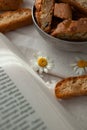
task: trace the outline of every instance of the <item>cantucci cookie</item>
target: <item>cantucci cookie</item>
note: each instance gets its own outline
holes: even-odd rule
[[[83,75],[83,76],[69,77],[62,80],[57,83],[55,89],[55,94],[57,98],[65,99],[68,98],[79,96],[83,96],[87,95],[87,75]]]
[[[8,11],[1,14],[0,15],[0,32],[4,33],[9,31],[17,29],[24,26],[32,24],[33,23],[32,19],[31,10],[32,9],[23,8],[19,9],[15,11]]]
[[[59,0],[62,2],[70,4],[72,6],[73,6],[78,9],[82,12],[87,14],[87,0]]]
[[[38,24],[43,31],[44,29],[44,31],[49,33],[50,32],[52,19],[54,7],[54,0],[40,0],[42,1],[38,0],[37,1],[35,4],[36,10],[35,16],[36,15],[37,20]]]
[[[59,24],[58,25],[56,29],[55,28],[51,35],[55,37],[62,38],[60,39],[74,40],[78,40],[76,41],[83,40],[87,40],[87,18],[81,18],[78,20],[72,20],[68,19],[70,20],[65,20]]]

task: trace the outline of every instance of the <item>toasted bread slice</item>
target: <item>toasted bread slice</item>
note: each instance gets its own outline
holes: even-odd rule
[[[0,0],[0,10],[4,11],[2,10],[7,11],[5,10],[9,11],[8,10],[12,11],[10,10],[15,10],[19,8],[23,2],[23,0]]]
[[[57,98],[61,98],[62,99],[74,97],[79,96],[83,96],[87,95],[87,75],[82,75],[84,76],[79,76],[66,78],[60,81],[56,84],[55,90],[55,94]]]
[[[31,9],[21,8],[23,9],[19,9],[15,11],[8,11],[1,14],[0,15],[0,32],[4,33],[9,31],[17,29],[24,26],[32,24],[34,22],[32,20]]]
[[[80,11],[87,14],[87,0],[61,0],[61,2],[68,3],[78,9],[80,10],[78,11]]]
[[[76,41],[83,40],[87,40],[87,18],[79,18],[81,19],[74,21],[76,20],[65,20],[59,24],[58,24],[57,28],[53,31],[51,35],[62,39],[73,40],[78,40]]]
[[[54,16],[55,16],[62,19],[72,19],[72,10],[70,6],[68,5],[70,4],[62,3],[55,3],[54,10]]]
[[[39,24],[40,28],[44,31],[48,33],[50,32],[52,19],[54,6],[54,0],[49,1],[51,0],[41,0],[41,7],[40,5],[40,1],[38,5],[39,6],[36,6],[36,17],[37,21]],[[37,7],[41,10],[39,12],[37,8]]]

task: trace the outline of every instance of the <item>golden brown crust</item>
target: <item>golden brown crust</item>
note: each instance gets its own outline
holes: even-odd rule
[[[23,0],[0,0],[0,10],[3,10],[1,11],[6,10],[4,11],[9,10],[15,10],[19,8],[23,2]]]
[[[31,9],[21,8],[23,9],[19,9],[15,11],[9,11],[2,14],[0,14],[0,32],[4,33],[9,31],[14,30],[21,27],[32,24],[34,22],[32,20]]]
[[[52,19],[54,6],[54,0],[49,1],[51,0],[44,0],[46,1],[42,0],[40,1],[38,0],[37,1],[35,5],[36,9],[36,17],[38,24],[42,30],[43,30],[48,33],[50,32]]]
[[[82,75],[84,76],[80,76],[70,77],[66,78],[58,82],[55,87],[55,96],[58,98],[64,99],[78,96],[83,96],[87,95],[87,75]]]
[[[73,6],[75,7],[80,11],[86,14],[87,14],[87,6],[84,5],[87,5],[87,1],[83,2],[85,1],[80,2],[79,0],[61,0],[61,2],[68,3]]]
[[[87,18],[81,18],[78,20],[72,20],[68,19],[70,20],[65,20],[59,24],[58,24],[57,28],[53,31],[51,35],[57,37],[64,39],[71,40],[69,39],[74,40],[80,40],[84,39],[82,40],[87,40]]]

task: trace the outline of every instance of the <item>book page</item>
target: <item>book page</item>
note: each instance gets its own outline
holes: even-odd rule
[[[15,130],[19,129],[17,130],[47,130],[47,127],[44,122],[36,112],[36,110],[32,107],[31,103],[27,101],[23,94],[21,92],[17,87],[16,85],[7,74],[1,66],[0,69],[0,129],[2,130],[4,129]]]
[[[68,127],[69,124],[65,121],[64,120],[64,125],[62,125],[63,122],[61,118],[60,117],[60,113],[58,116],[57,114],[55,111],[55,110],[48,99],[40,89],[39,87],[43,87],[43,84],[41,84],[38,82],[37,82],[36,78],[27,72],[21,64],[14,62],[12,64],[8,62],[10,64],[6,64],[6,67],[4,63],[2,63],[2,65],[0,65],[4,67],[0,67],[0,118],[0,128],[1,130],[5,130],[7,128],[10,130],[18,130],[16,129],[23,130],[54,130],[52,129],[56,130],[58,128],[64,130],[66,125],[68,129],[69,125]],[[1,64],[1,60],[0,63]]]
[[[31,75],[29,76],[27,72],[22,68],[22,66],[13,64],[15,65],[6,66],[0,67],[0,128],[1,130],[5,130],[7,128],[10,130],[18,130],[16,129],[23,130],[54,130],[52,129],[56,130],[56,128],[60,128],[64,129],[65,125],[63,127],[61,120],[58,120],[54,111],[51,107],[50,104],[50,102],[47,102],[45,98],[46,98],[37,86],[38,85],[39,85]],[[57,126],[58,122],[60,124],[61,122],[61,125]],[[55,121],[55,122],[52,121],[56,120]],[[36,90],[35,88],[36,86]]]
[[[65,130],[65,126],[67,129],[68,130],[75,130],[73,123],[70,123],[71,121],[70,117],[69,120],[70,121],[66,120],[68,118],[66,113],[63,112],[62,115],[59,110],[61,109],[63,109],[59,107],[57,102],[51,93],[49,92],[44,83],[23,60],[22,60],[8,48],[8,46],[2,41],[0,45],[0,130],[7,130],[5,129],[14,130],[55,130],[59,129],[60,130]]]

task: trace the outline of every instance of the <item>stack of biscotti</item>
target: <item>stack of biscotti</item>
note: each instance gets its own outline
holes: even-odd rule
[[[73,8],[77,10],[77,12],[83,13],[84,18],[81,18],[77,20],[71,20],[69,19],[65,20],[59,24],[55,30],[51,33],[52,36],[61,38],[69,40],[77,40],[75,41],[81,40],[79,41],[83,40],[87,40],[87,0],[60,0],[60,1],[68,4]]]
[[[77,10],[77,12],[81,12],[78,14],[82,13],[83,14],[83,18],[81,18],[77,20],[69,19],[65,20],[59,24],[55,30],[51,33],[52,36],[61,38],[63,39],[74,40],[78,41],[79,39],[80,41],[87,40],[87,0],[60,0],[60,1],[68,4],[73,8]]]
[[[35,5],[35,15],[37,23],[42,30],[51,35],[54,37],[59,38],[64,40],[79,41],[87,41],[87,0],[36,0]]]
[[[23,0],[0,0],[0,10],[5,10],[5,12],[1,13],[0,16],[0,32],[4,33],[10,31],[20,28],[24,26],[26,26],[32,24],[33,22],[32,20],[31,9],[27,8],[21,8],[21,6],[19,5],[23,4]]]
[[[55,87],[55,94],[57,98],[64,99],[75,97],[80,96],[86,96],[87,94],[87,75],[81,75],[83,76],[69,77],[64,79],[58,82]]]

